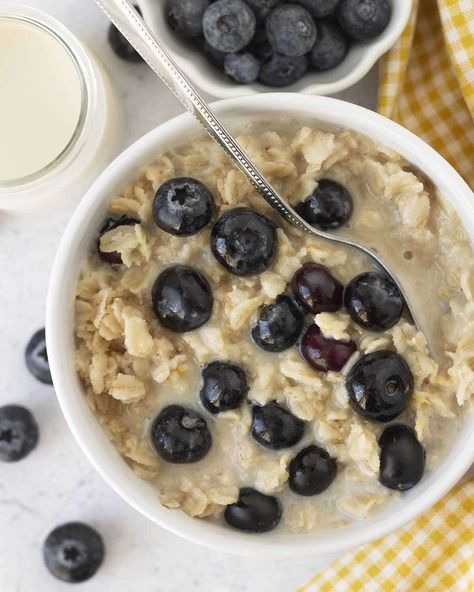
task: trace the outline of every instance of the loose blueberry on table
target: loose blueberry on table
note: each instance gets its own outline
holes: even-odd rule
[[[52,575],[65,582],[74,583],[84,582],[89,579],[96,573],[103,561],[105,554],[105,546],[102,538],[96,530],[86,524],[78,522],[70,522],[57,527],[48,535],[43,546],[43,555],[46,566]]]
[[[35,419],[30,411],[22,406],[12,404],[0,407],[0,460],[6,462],[15,462],[20,460],[27,456],[37,445],[39,437],[39,430]]]
[[[317,445],[312,445],[300,451],[290,462],[288,470],[289,472],[289,486],[291,490],[300,495],[307,496],[312,496],[321,493],[327,489],[335,479],[337,472],[337,465],[335,460],[329,455],[327,451]]]
[[[49,366],[46,342],[45,329],[41,328],[33,334],[28,343],[25,350],[25,360],[27,368],[36,379],[46,384],[52,385],[52,379]]]
[[[138,63],[143,61],[143,59],[135,49],[115,26],[116,25],[110,24],[108,31],[108,40],[111,47],[115,54],[124,61]],[[140,15],[141,13],[140,8],[135,4],[134,7]]]
[[[282,509],[279,500],[275,497],[263,494],[252,488],[246,487],[240,489],[238,501],[227,506],[224,512],[224,520],[231,526],[236,529],[251,533],[263,533],[274,529],[280,521],[282,514]]]
[[[203,385],[200,391],[199,396],[202,404],[210,413],[215,414],[225,411],[237,408],[241,405],[249,389],[245,373],[242,368],[234,364],[222,361],[214,361],[207,365],[202,371]]]
[[[259,312],[259,316],[255,325],[252,329],[251,334],[254,341],[261,349],[271,352],[279,352],[289,348],[297,342],[303,328],[304,319],[303,315],[291,298],[286,295],[280,295],[273,304],[263,306]]]
[[[120,265],[123,263],[121,254],[116,251],[108,252],[101,249],[100,239],[104,234],[121,226],[132,226],[140,223],[140,221],[129,216],[124,215],[117,219],[111,218],[107,218],[100,230],[97,245],[98,252],[101,259],[112,265]]]
[[[418,440],[414,431],[407,426],[396,424],[387,427],[379,438],[380,454],[380,482],[386,487],[400,491],[405,491],[415,486],[421,479],[424,473],[425,461],[425,450]]]
[[[274,450],[278,450],[290,447],[298,443],[303,436],[305,427],[304,421],[296,417],[289,411],[274,401],[262,406],[254,406],[252,410],[252,420],[251,435],[258,443],[267,448]]]

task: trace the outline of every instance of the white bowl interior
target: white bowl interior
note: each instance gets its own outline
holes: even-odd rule
[[[71,430],[88,458],[105,479],[127,502],[156,523],[186,538],[215,549],[245,555],[257,553],[261,556],[282,557],[322,554],[346,549],[377,538],[409,521],[440,498],[467,470],[474,458],[474,416],[468,419],[441,465],[415,488],[405,494],[402,500],[394,499],[370,519],[353,523],[342,530],[304,535],[283,534],[277,531],[257,536],[247,535],[205,520],[192,519],[179,510],[169,510],[160,505],[156,488],[136,476],[108,440],[86,402],[82,387],[74,369],[73,300],[80,265],[94,242],[111,198],[137,175],[138,169],[159,154],[190,139],[193,133],[199,133],[199,125],[186,113],[151,131],[122,153],[98,178],[79,205],[66,230],[53,267],[47,306],[47,343],[50,363],[58,398]],[[326,127],[355,129],[399,152],[428,175],[459,213],[473,242],[474,240],[474,202],[471,191],[454,170],[435,152],[420,140],[393,122],[360,107],[332,99],[295,95],[291,97],[291,112],[287,108],[289,95],[281,93],[219,102],[213,105],[216,112],[231,124],[241,118],[267,119],[285,114],[301,120]]]
[[[180,38],[168,27],[164,17],[164,0],[138,0],[143,15],[152,30],[163,43],[173,58],[194,83],[207,92],[218,98],[228,98],[263,92],[271,92],[275,90],[323,95],[338,92],[354,84],[362,78],[376,62],[378,58],[392,46],[401,34],[409,18],[413,0],[390,0],[392,5],[392,16],[387,28],[379,37],[371,41],[354,43],[344,61],[338,67],[326,72],[309,72],[298,82],[283,89],[275,89],[256,83],[245,85],[235,84],[216,68],[194,47]]]

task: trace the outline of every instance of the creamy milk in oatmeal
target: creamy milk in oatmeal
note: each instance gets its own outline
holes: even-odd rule
[[[213,518],[244,530],[261,532],[275,527],[297,533],[341,527],[350,520],[365,518],[385,501],[411,487],[440,462],[447,445],[469,407],[474,387],[474,288],[471,247],[456,214],[441,199],[427,179],[396,154],[352,132],[331,133],[308,127],[293,129],[268,125],[263,133],[249,128],[238,141],[279,191],[295,206],[324,190],[348,191],[354,208],[348,222],[360,232],[389,239],[402,251],[423,250],[439,277],[439,285],[449,305],[441,321],[447,362],[441,369],[430,356],[425,340],[398,306],[398,297],[375,284],[369,289],[380,290],[396,315],[384,330],[355,316],[341,290],[356,292],[352,279],[373,269],[370,260],[350,249],[311,238],[283,222],[261,199],[211,140],[200,139],[158,157],[110,202],[110,215],[82,268],[76,295],[76,364],[89,402],[108,436],[137,475],[156,484],[158,497],[167,508],[180,508],[191,516]],[[264,233],[253,251],[266,250],[258,272],[243,275],[231,269],[239,255],[223,264],[219,249],[230,248],[229,228],[242,207],[253,210],[248,221]],[[192,199],[212,195],[212,211],[203,206],[198,213],[200,230],[177,236],[166,207],[182,207],[193,191]],[[201,398],[206,371],[217,368],[205,394],[217,394],[212,388],[226,373],[212,362],[232,364],[233,405],[215,410]],[[305,306],[300,271],[316,264],[316,280],[331,285],[331,299],[325,310],[314,314]],[[175,324],[187,322],[174,303],[175,294],[183,305],[181,274],[194,274],[187,302],[197,328]],[[238,224],[232,249],[246,249]],[[403,474],[394,474],[390,463],[402,455]],[[156,191],[165,198],[159,211],[152,207]],[[192,178],[177,189],[177,179]],[[356,399],[362,388],[369,398]],[[381,380],[386,390],[379,399]],[[311,449],[303,461],[300,452]],[[187,266],[183,273],[174,266]]]

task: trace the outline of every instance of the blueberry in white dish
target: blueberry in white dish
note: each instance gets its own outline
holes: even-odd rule
[[[202,21],[206,8],[210,5],[210,0],[166,0],[165,9],[165,14],[166,20],[172,30],[182,37],[187,38],[192,38],[199,37],[202,33]]]
[[[349,372],[346,381],[346,386],[352,408],[363,417],[374,421],[385,422],[393,420],[405,410],[412,396],[414,387],[414,380],[410,368],[402,356],[396,353],[386,350],[379,350],[374,352],[366,354],[359,359]]]
[[[269,42],[278,54],[295,57],[307,54],[312,48],[317,37],[317,33],[315,23],[308,11],[301,6],[294,4],[283,4],[270,12],[266,20],[266,28]]]
[[[104,234],[121,226],[133,226],[140,223],[140,221],[130,216],[124,215],[117,219],[110,217],[106,219],[100,230],[97,245],[98,252],[101,259],[112,265],[121,265],[123,262],[120,252],[116,251],[107,252],[101,249],[100,239]]]
[[[280,352],[290,347],[296,343],[300,335],[303,328],[304,316],[289,296],[285,295],[280,295],[273,304],[263,306],[259,312],[258,318],[251,332],[254,342],[262,349],[271,352]]]
[[[210,243],[212,252],[218,261],[229,271],[234,274],[243,276],[261,273],[270,267],[276,254],[277,242],[276,228],[274,223],[266,217],[248,208],[238,207],[225,212],[215,224],[211,233]]]
[[[45,384],[53,385],[49,364],[46,343],[45,329],[41,328],[33,334],[28,343],[25,350],[25,360],[27,368],[34,377]]]
[[[340,372],[344,367],[356,350],[356,345],[352,340],[346,341],[331,338],[324,336],[320,329],[316,324],[311,324],[303,334],[300,345],[300,352],[302,356],[315,370],[325,373],[329,371]]]
[[[371,331],[383,331],[389,329],[399,321],[404,309],[404,300],[396,284],[388,275],[378,272],[367,272],[357,276],[346,286],[344,294],[344,304],[347,311],[355,323]]]
[[[257,23],[265,22],[265,20],[271,10],[277,6],[282,3],[283,0],[245,0],[246,4],[251,8],[254,13],[256,17]]]
[[[161,185],[156,192],[153,202],[152,211],[153,218],[157,226],[168,233],[178,236],[189,236],[195,234],[204,228],[211,220],[214,202],[212,194],[208,188],[201,182],[191,177],[179,177],[170,179]]]
[[[256,24],[256,20],[254,14],[247,4],[241,0],[218,0],[211,4],[206,10],[203,17],[203,31],[205,39],[211,46],[220,51],[228,53],[241,51],[250,42],[255,32]]]
[[[240,407],[248,392],[249,388],[244,370],[235,364],[223,361],[214,361],[203,368],[202,372],[203,384],[199,394],[200,399],[202,404],[210,413],[215,414]]]
[[[388,0],[341,0],[337,9],[337,18],[340,25],[345,32],[354,39],[361,41],[366,41],[375,38],[385,30],[390,20],[391,14],[391,8]]]
[[[30,411],[26,408],[22,406],[12,404],[0,407],[0,460],[6,462],[15,462],[23,459],[36,447],[39,439],[39,429],[36,420]]]
[[[336,67],[344,60],[349,48],[349,44],[348,37],[336,23],[332,21],[319,21],[317,24],[317,38],[309,54],[310,66],[317,71],[326,71]],[[336,222],[339,226],[345,223],[350,215],[347,215],[344,210],[340,214],[337,208],[333,216],[329,215],[329,224]],[[323,225],[325,221],[323,218]]]
[[[279,524],[282,514],[282,507],[279,501],[276,497],[263,494],[255,489],[249,487],[245,487],[240,489],[238,501],[227,506],[224,512],[224,519],[231,527],[245,532],[254,533],[261,533],[271,531]]]
[[[212,437],[205,419],[200,414],[189,408],[178,405],[169,405],[160,412],[153,422],[151,428],[151,442],[154,449],[165,461],[178,464],[187,463],[194,463],[203,459],[210,450],[212,443]]]
[[[224,59],[223,65],[225,74],[239,84],[249,84],[255,81],[258,77],[260,69],[260,65],[258,59],[249,52],[240,52],[242,53],[231,54],[227,54]]]
[[[293,0],[298,4],[302,6],[307,9],[314,18],[320,19],[334,15],[338,4],[340,0]]]
[[[182,333],[196,329],[208,321],[212,313],[213,303],[213,297],[211,287],[203,274],[193,268],[182,265],[176,265],[165,270],[159,275],[152,288],[152,301],[153,309],[159,321],[166,327],[175,332]]]
[[[274,401],[262,406],[255,405],[252,410],[252,421],[251,432],[252,436],[258,443],[267,448],[274,450],[278,450],[290,447],[298,443],[303,436],[305,428],[305,422],[293,415],[290,411]]]
[[[259,64],[265,61],[270,59],[273,55],[274,51],[268,40],[267,32],[265,27],[257,27],[254,36],[249,44],[245,50],[249,52],[259,61]]]
[[[108,41],[115,54],[121,59],[128,62],[135,63],[143,62],[143,58],[141,56],[118,29],[111,23],[108,30]],[[133,5],[135,10],[141,15],[141,11],[138,5]]]
[[[331,457],[327,451],[316,445],[311,445],[302,450],[290,461],[288,469],[289,475],[289,486],[291,490],[300,495],[305,496],[311,496],[319,494],[325,491],[331,484],[334,480],[337,474],[337,465],[335,460]]]
[[[308,67],[308,60],[306,56],[285,56],[274,52],[270,58],[261,63],[260,71],[258,80],[263,84],[273,87],[279,87],[288,86],[296,82],[302,78]]]
[[[314,315],[323,312],[335,312],[341,308],[344,290],[343,286],[330,272],[325,266],[312,262],[308,262],[295,272],[291,280],[291,286],[296,297],[306,310]]]
[[[79,522],[69,522],[56,527],[47,537],[43,546],[43,555],[45,563],[50,573],[58,579],[70,583],[79,583],[88,580],[97,572],[103,561],[105,554],[105,546],[102,538],[96,530],[86,524]]]
[[[318,181],[318,185],[311,195],[296,207],[296,210],[305,221],[323,230],[335,229],[339,228],[347,223],[351,216],[353,208],[353,203],[351,195],[347,189],[342,185],[332,180],[323,178]]]
[[[387,427],[379,438],[380,454],[380,482],[386,487],[394,490],[403,491],[411,489],[422,479],[424,471],[426,454],[414,431],[406,425],[394,424]]]

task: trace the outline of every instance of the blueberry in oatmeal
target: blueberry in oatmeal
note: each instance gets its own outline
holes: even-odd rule
[[[348,190],[341,184],[329,179],[321,179],[312,194],[296,207],[296,210],[305,221],[324,230],[335,229],[340,227],[347,223],[351,216],[353,207],[352,198]]]
[[[262,83],[272,87],[279,87],[288,86],[296,82],[302,78],[308,67],[308,60],[306,56],[285,56],[274,52],[270,57],[261,64],[258,80]]]
[[[202,371],[203,385],[200,391],[199,396],[202,404],[210,413],[215,414],[237,408],[241,405],[249,389],[245,373],[242,368],[234,364],[222,361],[214,361],[207,365]]]
[[[209,223],[212,217],[213,199],[211,192],[203,183],[190,177],[177,177],[169,180],[162,184],[156,192],[152,208],[153,219],[158,227],[167,232],[179,236],[189,236],[197,233]]]
[[[311,67],[317,71],[327,71],[339,65],[344,59],[349,48],[349,44],[348,37],[336,23],[331,21],[319,21],[317,24],[317,39],[311,50],[309,57]]]
[[[280,502],[276,497],[263,494],[255,489],[248,487],[240,489],[238,501],[227,506],[224,512],[225,521],[232,527],[246,532],[255,533],[263,533],[274,529],[280,521],[282,514],[282,508]]]
[[[208,321],[211,315],[213,306],[213,296],[209,283],[203,274],[192,268],[181,264],[167,269],[159,275],[152,288],[152,300],[154,312],[161,323],[170,330],[180,333],[194,330]]]
[[[25,360],[27,368],[36,379],[46,384],[52,385],[52,379],[49,366],[46,342],[45,329],[43,328],[35,332],[27,344],[25,351]]]
[[[153,447],[164,460],[171,463],[193,463],[202,460],[210,450],[212,443],[212,438],[205,419],[199,414],[191,409],[176,405],[169,405],[161,411],[153,422],[151,429],[151,442]]]
[[[114,53],[122,60],[134,63],[139,63],[144,60],[141,56],[129,42],[123,34],[111,23],[108,30],[108,41]],[[136,5],[134,5],[135,10],[140,14],[141,14],[140,8]]]
[[[363,417],[374,421],[387,422],[396,418],[407,406],[413,393],[414,383],[413,375],[406,361],[397,353],[384,350],[379,350],[365,355],[358,360],[347,376],[346,384],[351,404],[354,410]]]
[[[210,5],[210,0],[166,0],[165,9],[165,14],[167,22],[173,31],[175,31],[179,36],[193,38],[202,35],[202,21],[205,10]]]
[[[290,447],[298,443],[303,436],[305,427],[304,422],[296,417],[289,411],[274,401],[262,406],[254,406],[252,410],[252,424],[251,433],[253,438],[261,445],[273,450],[277,450]]]
[[[327,451],[320,447],[315,445],[311,445],[299,452],[289,463],[289,486],[291,490],[300,495],[307,496],[312,496],[321,493],[327,489],[335,479],[337,472],[337,465],[335,460],[331,457]]]
[[[227,211],[215,224],[211,233],[211,249],[215,257],[227,270],[236,275],[249,275],[261,273],[271,266],[276,253],[277,245],[276,226],[269,218],[247,208],[239,207]]]
[[[257,79],[259,73],[260,67],[258,59],[248,52],[241,52],[243,53],[232,54],[228,54],[225,56],[223,64],[225,73],[236,82],[240,84],[249,84],[253,82]]]
[[[308,10],[313,17],[320,19],[325,17],[332,16],[335,12],[338,4],[340,0],[295,0],[296,3],[299,4]]]
[[[379,438],[380,452],[380,481],[385,487],[400,491],[405,491],[414,487],[421,479],[423,475],[425,466],[425,451],[413,430],[406,425],[395,424],[387,427]]]
[[[56,527],[47,537],[43,546],[43,555],[46,566],[53,576],[60,580],[71,583],[79,583],[88,580],[97,572],[103,561],[105,554],[105,546],[102,538],[96,530],[86,524],[79,522],[69,522]]]
[[[256,24],[256,20],[254,14],[247,4],[241,0],[218,0],[211,4],[205,11],[203,19],[203,31],[205,39],[211,46],[220,51],[228,53],[236,52],[242,50],[250,41],[254,35]]]
[[[311,49],[317,37],[316,27],[314,21],[308,11],[301,6],[294,4],[284,4],[271,11],[266,20],[266,28],[269,41],[276,52],[282,55],[295,57],[307,54]]]
[[[286,295],[280,295],[273,304],[266,305],[260,310],[257,322],[252,329],[251,334],[254,341],[258,346],[264,350],[272,352],[280,352],[290,347],[296,343],[300,335],[303,328],[304,318],[301,312],[290,297]]]
[[[97,243],[98,252],[101,259],[112,265],[119,265],[123,263],[122,255],[118,252],[114,250],[111,250],[110,242],[106,247],[102,238],[108,233],[115,230],[120,227],[125,226],[134,226],[141,223],[140,221],[132,217],[124,215],[117,219],[113,218],[107,218],[101,228],[99,233],[99,237]],[[113,238],[111,243],[113,245]]]
[[[15,405],[5,405],[0,408],[0,460],[7,462],[15,462],[20,460],[27,456],[37,445],[39,437],[39,430],[35,419],[31,412],[23,406]]]
[[[321,372],[326,372],[331,371],[336,372],[340,372],[356,350],[356,344],[351,340],[345,341],[331,338],[324,336],[319,327],[315,323],[307,328],[302,337],[300,347],[300,351],[303,358],[315,369]]]
[[[338,22],[345,32],[353,38],[360,41],[369,40],[377,36],[384,31],[388,24],[391,14],[391,8],[388,0],[341,0],[338,6],[337,13]]]
[[[317,263],[312,262],[308,262],[295,272],[291,280],[291,286],[296,297],[309,312],[316,314],[323,312],[335,312],[341,308],[343,297],[343,285],[331,274],[327,268]]]
[[[401,317],[404,307],[404,300],[394,281],[388,275],[378,272],[366,272],[355,277],[346,287],[344,293],[344,304],[347,311],[355,323],[367,329],[374,331],[384,331],[395,325]]]

